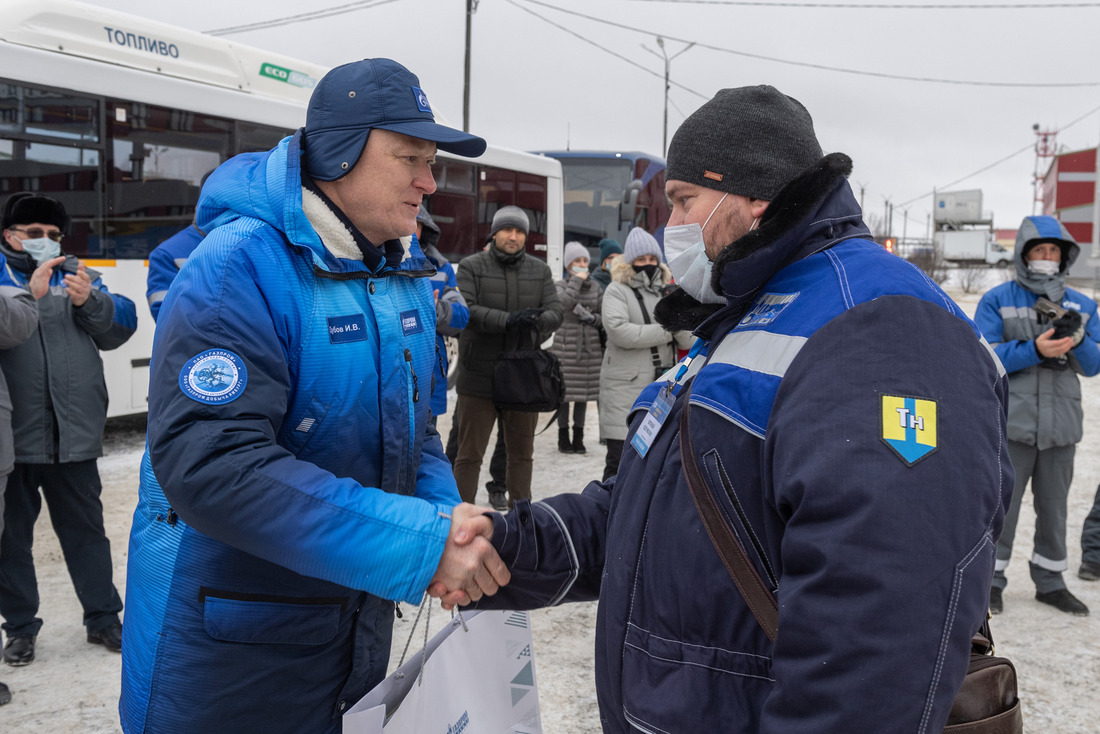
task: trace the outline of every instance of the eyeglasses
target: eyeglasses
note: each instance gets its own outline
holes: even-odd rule
[[[46,237],[56,242],[61,242],[64,236],[59,230],[46,230],[39,228],[22,229],[17,227],[10,227],[9,230],[20,232],[26,234],[31,239],[38,239]]]

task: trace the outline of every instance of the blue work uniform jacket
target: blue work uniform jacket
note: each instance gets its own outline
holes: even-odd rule
[[[163,305],[152,357],[148,443],[129,551],[121,710],[122,727],[128,733],[218,731],[339,732],[341,713],[386,675],[395,599],[418,603],[437,567],[450,528],[449,511],[460,499],[438,436],[430,426],[428,383],[435,361],[435,310],[429,277],[433,271],[410,238],[385,243],[374,267],[362,259],[333,255],[302,208],[329,218],[325,232],[351,224],[312,191],[302,194],[300,132],[267,153],[239,155],[218,168],[205,185],[196,224],[209,235],[183,266]]]
[[[603,731],[778,733],[941,732],[969,662],[971,637],[985,618],[996,543],[1014,478],[1005,447],[1005,373],[971,322],[925,274],[870,241],[845,176],[851,161],[834,153],[785,188],[770,204],[759,228],[726,248],[715,263],[715,282],[727,303],[696,328],[700,354],[665,374],[676,383],[671,410],[642,456],[634,444],[660,384],[643,389],[630,419],[630,431],[617,478],[537,503],[519,502],[507,516],[494,516],[493,543],[512,572],[511,583],[479,605],[529,608],[598,597],[596,683]],[[689,412],[696,461],[723,515],[778,603],[778,637],[771,643],[731,579],[701,522],[683,473],[679,421]]]
[[[161,307],[169,289],[183,264],[205,237],[204,233],[192,224],[165,240],[150,253],[147,280],[147,300],[150,312],[155,322],[158,318]]]

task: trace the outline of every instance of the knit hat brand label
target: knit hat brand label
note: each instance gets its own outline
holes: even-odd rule
[[[910,467],[937,450],[937,405],[935,401],[905,396],[882,395],[882,408],[881,412],[882,440]]]
[[[723,175],[708,170],[704,172],[704,178],[705,178],[719,182],[723,181]]]

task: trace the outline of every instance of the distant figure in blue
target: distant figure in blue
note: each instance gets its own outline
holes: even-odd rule
[[[978,304],[974,320],[1008,372],[1010,390],[1007,430],[1009,455],[1016,474],[1011,503],[997,546],[995,571],[990,594],[990,609],[994,614],[1003,611],[1003,591],[1008,584],[1006,576],[1024,492],[1030,480],[1036,515],[1033,552],[1029,565],[1038,601],[1075,616],[1088,616],[1089,608],[1069,591],[1062,576],[1068,565],[1066,542],[1067,497],[1072,481],[1076,445],[1083,437],[1083,415],[1079,377],[1100,374],[1100,325],[1097,321],[1097,304],[1085,295],[1066,286],[1066,275],[1081,250],[1063,225],[1052,216],[1026,216],[1018,231],[1014,255],[1016,278],[987,291]],[[1063,316],[1052,318],[1037,312],[1034,307],[1041,297],[1066,310]]]
[[[205,234],[192,223],[164,241],[151,252],[149,258],[149,269],[147,279],[147,299],[150,311],[155,323],[158,318],[161,306],[171,284],[187,259],[204,238]]]
[[[436,273],[430,278],[436,301],[436,338],[437,370],[433,373],[430,406],[432,414],[431,422],[435,426],[438,416],[447,412],[448,359],[444,337],[457,337],[469,320],[469,310],[463,297],[458,289],[454,270],[448,259],[437,248],[440,235],[440,229],[422,203],[417,218],[416,236],[426,257],[436,269]]]

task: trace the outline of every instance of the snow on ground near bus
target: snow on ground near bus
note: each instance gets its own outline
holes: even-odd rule
[[[1096,732],[1100,709],[1095,683],[1100,679],[1100,652],[1094,642],[1100,635],[1100,584],[1082,582],[1074,576],[1080,556],[1078,535],[1100,477],[1100,379],[1083,380],[1086,423],[1070,497],[1068,528],[1070,571],[1067,585],[1095,611],[1090,618],[1071,617],[1036,603],[1027,571],[1033,521],[1031,506],[1024,506],[1005,598],[1005,612],[992,620],[999,652],[1016,662],[1028,731],[1085,734]],[[0,667],[0,678],[12,688],[15,700],[0,709],[0,731],[22,734],[100,733],[119,732],[117,713],[120,658],[84,641],[80,612],[54,536],[44,516],[36,533],[36,556],[45,625],[39,638],[37,662],[24,668]],[[594,642],[595,604],[588,602],[532,613],[543,730],[549,734],[599,731],[592,665]],[[127,538],[138,484],[138,465],[143,445],[142,426],[133,422],[112,427],[100,467],[103,479],[106,527],[113,544],[117,585],[124,591]],[[603,455],[596,438],[596,411],[592,409],[587,420],[587,456],[563,456],[556,451],[556,430],[550,429],[536,440],[534,491],[537,497],[580,489],[601,471]],[[395,624],[393,666],[400,656],[416,611],[405,608],[406,616]],[[972,312],[979,296],[949,289],[967,312]],[[437,607],[432,616],[433,632],[448,616]],[[440,420],[443,434],[449,429],[449,416]],[[418,631],[411,650],[418,649],[423,637]]]

